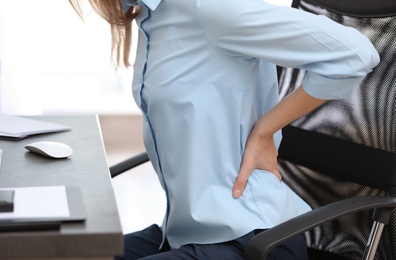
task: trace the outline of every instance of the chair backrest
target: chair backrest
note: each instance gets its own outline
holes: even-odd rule
[[[314,208],[348,197],[376,195],[389,196],[396,196],[396,0],[293,0],[293,7],[309,12],[327,16],[339,23],[358,29],[370,39],[380,54],[381,62],[367,77],[357,89],[351,101],[339,100],[331,101],[308,115],[294,122],[283,130],[284,137],[279,152],[279,161],[285,181]],[[370,212],[363,212],[346,217],[315,229],[307,234],[309,247],[332,252],[350,259],[361,259],[370,230],[372,221]],[[387,260],[396,259],[396,213],[394,213],[389,224],[385,228],[375,259]],[[304,71],[284,67],[280,72],[280,92],[282,98],[300,85],[305,75]]]

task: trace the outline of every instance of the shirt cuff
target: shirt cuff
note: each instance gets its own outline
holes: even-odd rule
[[[302,84],[304,90],[310,95],[316,98],[325,100],[342,99],[350,100],[352,97],[355,88],[362,82],[365,77],[339,78],[329,78],[319,74],[311,72],[308,72]]]

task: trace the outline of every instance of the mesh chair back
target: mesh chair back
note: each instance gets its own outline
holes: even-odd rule
[[[356,90],[351,101],[339,100],[331,101],[308,115],[294,122],[284,129],[284,140],[280,148],[279,161],[285,181],[314,208],[348,197],[376,195],[389,196],[396,196],[396,0],[390,0],[302,0],[293,2],[293,6],[310,12],[327,16],[339,23],[358,29],[370,39],[380,53],[381,62]],[[350,259],[361,259],[364,251],[364,247],[371,230],[372,221],[370,212],[362,212],[341,219],[317,228],[306,234],[309,247],[332,252]],[[387,260],[396,259],[396,214],[394,213],[389,224],[385,227],[375,259]],[[280,74],[280,92],[282,98],[300,85],[305,75],[304,71],[284,67]]]

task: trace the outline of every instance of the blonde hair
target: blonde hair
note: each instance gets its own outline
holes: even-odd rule
[[[129,56],[131,48],[132,36],[132,22],[136,17],[140,9],[139,7],[131,7],[128,12],[125,12],[120,0],[89,0],[89,2],[95,12],[110,24],[112,42],[111,47],[111,54],[113,65],[118,66],[122,65],[126,67],[130,66],[129,60]],[[69,0],[70,3],[82,19],[83,17],[83,13],[79,0]]]

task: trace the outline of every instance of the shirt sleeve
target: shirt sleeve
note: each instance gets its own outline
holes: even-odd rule
[[[202,27],[212,44],[227,55],[231,55],[244,59],[261,59],[284,67],[299,68],[307,71],[307,75],[303,83],[304,90],[312,96],[322,99],[332,99],[349,98],[355,86],[360,83],[363,79],[379,62],[379,55],[369,40],[357,30],[337,23],[322,15],[316,15],[289,7],[272,5],[260,0],[197,0],[197,16]]]

